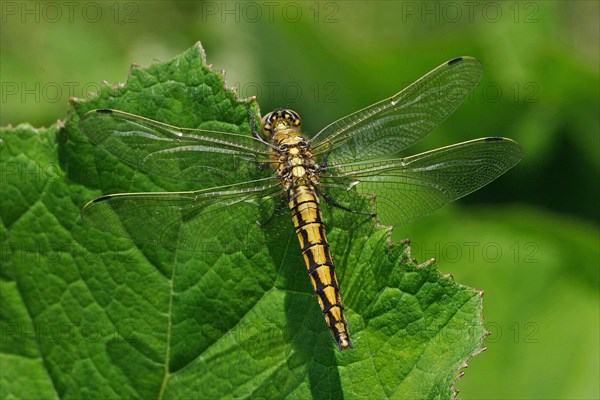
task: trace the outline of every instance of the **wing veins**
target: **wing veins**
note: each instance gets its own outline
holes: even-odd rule
[[[397,152],[421,140],[455,110],[481,78],[482,65],[474,58],[462,57],[457,61],[444,63],[395,95],[378,102],[331,123],[310,139],[316,154],[328,152],[331,161],[340,163],[363,160]]]
[[[230,250],[235,251],[241,244],[248,245],[250,238],[251,226],[261,218],[260,204],[263,198],[270,198],[281,192],[282,188],[275,178],[266,178],[240,184],[226,185],[216,188],[184,192],[153,192],[125,193],[103,196],[88,203],[81,212],[87,223],[101,230],[131,238],[138,242],[157,244],[165,247],[198,250],[209,248],[219,251],[219,242],[237,234],[237,241]]]
[[[409,157],[378,161],[367,161],[344,164],[325,169],[320,177],[324,186],[335,185],[346,189],[338,192],[340,196],[350,198],[353,192],[360,195],[375,195],[375,203],[379,221],[386,225],[400,225],[428,214],[448,203],[466,195],[489,183],[513,167],[522,157],[520,146],[508,138],[481,138],[437,149]]]

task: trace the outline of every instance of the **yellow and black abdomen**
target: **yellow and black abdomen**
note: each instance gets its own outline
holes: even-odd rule
[[[290,200],[289,204],[292,214],[295,230],[298,237],[308,273],[326,321],[341,350],[352,347],[347,330],[347,325],[343,310],[344,309],[340,294],[339,286],[329,245],[322,220],[318,199],[314,191],[308,186],[300,185],[290,190]]]

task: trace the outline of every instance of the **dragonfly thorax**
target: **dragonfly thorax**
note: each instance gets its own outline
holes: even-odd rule
[[[288,129],[277,133],[274,139],[280,139],[279,143],[273,157],[276,162],[276,174],[284,187],[288,190],[300,186],[305,186],[314,187],[318,182],[318,176],[319,168],[312,154],[307,140],[303,137],[297,134],[286,134],[293,129]]]

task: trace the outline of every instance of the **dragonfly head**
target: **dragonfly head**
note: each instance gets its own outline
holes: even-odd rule
[[[269,113],[264,116],[261,121],[261,128],[265,137],[269,140],[276,135],[278,131],[294,128],[299,129],[301,124],[300,118],[297,112],[287,109],[277,110]]]

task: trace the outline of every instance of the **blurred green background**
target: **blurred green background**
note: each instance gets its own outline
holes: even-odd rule
[[[429,217],[395,230],[394,239],[411,238],[416,259],[437,258],[442,272],[453,274],[458,282],[484,291],[484,314],[490,335],[484,342],[489,349],[474,359],[456,385],[464,399],[600,399],[599,299],[600,237],[600,156],[599,1],[450,2],[392,1],[372,2],[100,2],[3,2],[0,40],[1,125],[29,122],[35,126],[47,126],[66,116],[68,97],[86,97],[104,80],[114,84],[125,80],[131,63],[143,65],[173,57],[201,40],[210,65],[227,70],[227,82],[244,97],[256,95],[263,112],[285,106],[301,113],[306,133],[315,133],[327,123],[392,94],[445,61],[460,55],[476,56],[485,66],[484,79],[464,105],[427,139],[410,149],[410,153],[484,136],[508,136],[520,142],[526,155],[518,166],[493,184]]]

